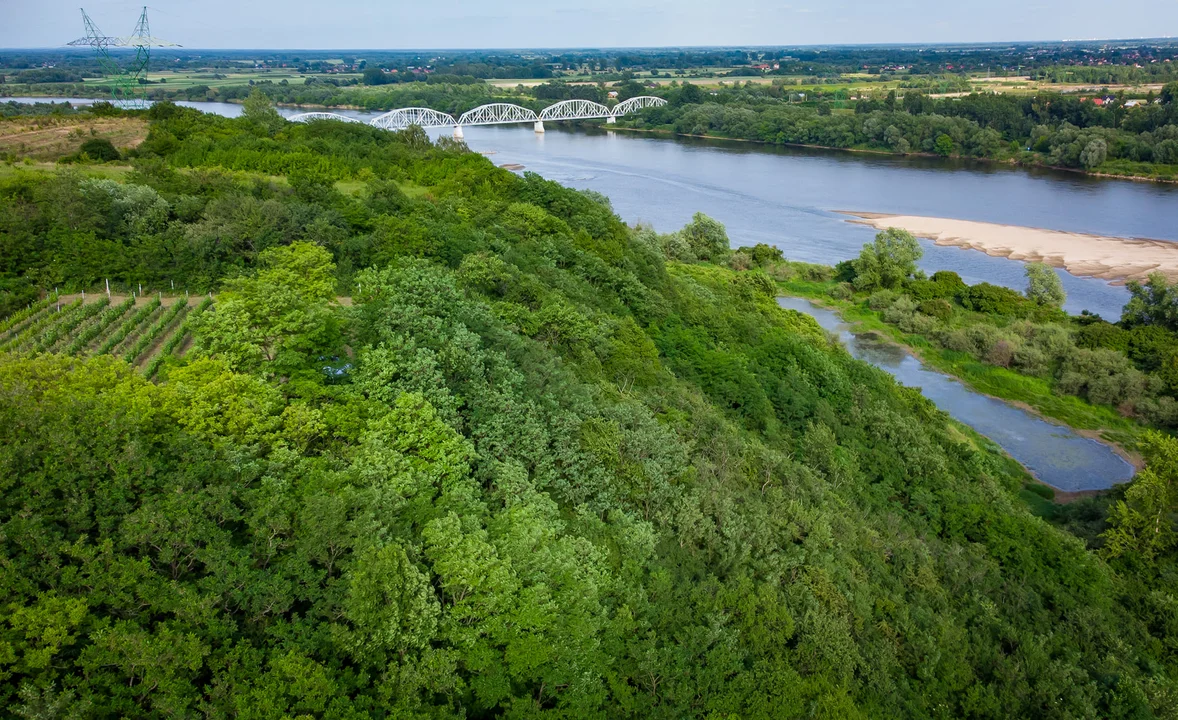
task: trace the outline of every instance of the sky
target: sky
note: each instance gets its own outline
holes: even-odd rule
[[[629,47],[668,46],[985,42],[1148,37],[1178,33],[1178,0],[1138,0],[1114,3],[1107,0],[994,0],[984,4],[947,2],[943,0],[787,0],[623,0],[282,0],[160,0],[148,8],[153,35],[193,48],[348,49]],[[0,0],[0,47],[57,47],[84,34],[78,6],[79,2],[106,35],[130,35],[142,5],[131,0]]]

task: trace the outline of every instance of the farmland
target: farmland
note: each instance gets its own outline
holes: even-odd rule
[[[214,304],[210,297],[177,297],[122,295],[52,295],[0,320],[0,352],[31,355],[49,353],[78,357],[105,355],[120,357],[147,378],[153,377],[168,358],[182,356],[191,344],[195,322]]]

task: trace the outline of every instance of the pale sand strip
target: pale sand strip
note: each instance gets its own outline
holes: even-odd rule
[[[850,221],[881,229],[896,227],[944,246],[954,246],[982,251],[992,256],[1029,261],[1038,261],[1065,269],[1073,275],[1099,277],[1120,284],[1127,280],[1143,280],[1152,272],[1160,272],[1172,282],[1178,282],[1178,243],[1158,240],[1120,238],[989,223],[920,216],[844,211],[838,212],[856,218]]]

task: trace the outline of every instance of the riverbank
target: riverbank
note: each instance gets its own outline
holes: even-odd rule
[[[1095,277],[1121,284],[1129,280],[1144,281],[1151,272],[1161,272],[1171,282],[1178,282],[1178,243],[1142,238],[1122,238],[991,223],[911,215],[901,215],[840,210],[836,212],[852,217],[849,221],[881,229],[896,227],[943,246],[953,246],[981,251],[991,256],[1017,260],[1039,262],[1064,269],[1073,275]]]
[[[1001,159],[967,156],[953,154],[945,156],[934,153],[916,152],[897,152],[872,148],[850,147],[839,147],[801,143],[775,142],[708,134],[681,133],[661,128],[635,128],[622,125],[611,125],[608,129],[629,132],[650,134],[660,137],[673,138],[677,137],[699,139],[736,142],[770,146],[888,156],[919,158],[963,160],[972,162],[1059,171],[1099,178],[1126,180],[1149,183],[1178,184],[1178,179],[1147,174],[1099,172],[1035,162],[1031,163],[1021,162],[1013,158]]]

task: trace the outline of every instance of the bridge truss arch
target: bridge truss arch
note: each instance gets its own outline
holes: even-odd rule
[[[653,96],[637,96],[628,99],[617,104],[611,111],[611,115],[617,117],[646,108],[666,106],[667,102],[664,98]]]
[[[317,111],[315,112],[300,113],[287,117],[287,120],[294,122],[308,122],[324,120],[333,120],[354,123],[361,123],[362,121],[346,116],[328,112]]]
[[[391,130],[401,130],[407,128],[411,125],[416,125],[424,129],[446,127],[452,127],[459,124],[452,116],[429,108],[414,107],[393,110],[372,120],[370,124],[376,127]]]
[[[560,101],[544,109],[539,116],[539,120],[549,120],[553,121],[564,120],[602,118],[610,116],[610,110],[605,106],[592,101],[580,99]]]
[[[534,111],[517,105],[506,103],[491,103],[474,108],[461,115],[458,119],[458,125],[485,125],[530,122],[536,122],[539,118]]]

